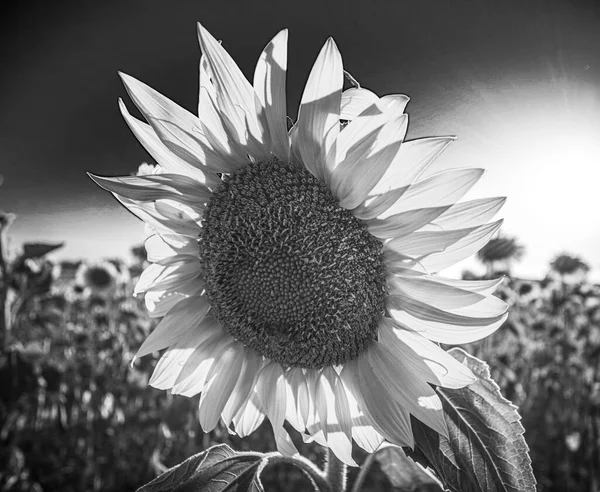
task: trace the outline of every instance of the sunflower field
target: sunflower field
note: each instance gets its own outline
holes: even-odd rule
[[[0,487],[4,491],[116,491],[133,490],[191,455],[218,443],[230,444],[235,449],[267,452],[275,447],[270,426],[264,423],[258,431],[244,439],[232,436],[221,426],[205,435],[197,420],[197,398],[188,398],[148,387],[148,381],[159,354],[132,362],[134,354],[157,322],[147,316],[141,299],[132,297],[133,286],[146,264],[143,248],[133,248],[130,261],[110,260],[100,263],[68,262],[52,263],[45,255],[61,245],[27,244],[15,258],[2,258],[3,273],[10,283],[2,286],[2,301],[5,313],[2,350],[0,358]],[[462,348],[489,363],[493,379],[500,385],[503,395],[519,407],[539,491],[595,491],[599,486],[600,442],[600,287],[580,279],[574,282],[556,273],[541,281],[528,281],[508,276],[497,294],[511,306],[509,319],[493,336]],[[387,462],[375,459],[364,481],[363,490],[429,490],[425,484],[405,488]],[[276,463],[262,474],[265,490],[305,490],[308,481],[299,470]],[[316,462],[322,458],[316,444],[298,443],[302,454]],[[349,484],[356,480],[357,470],[350,470]]]

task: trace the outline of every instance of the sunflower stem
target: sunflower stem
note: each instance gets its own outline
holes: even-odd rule
[[[354,483],[352,488],[352,492],[359,492],[361,491],[369,471],[375,459],[375,455],[378,453],[376,451],[368,455],[363,464],[360,468],[360,471]]]
[[[325,463],[325,473],[332,492],[345,492],[347,481],[347,465],[337,458],[330,448],[326,448]]]
[[[325,473],[319,469],[319,467],[306,458],[300,455],[292,457],[283,456],[277,452],[273,453],[269,453],[267,456],[269,463],[273,464],[278,463],[287,463],[297,467],[307,475],[319,492],[333,492],[333,489],[331,488]]]

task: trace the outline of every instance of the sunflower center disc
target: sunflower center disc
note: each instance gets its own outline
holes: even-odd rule
[[[381,255],[382,243],[368,233],[363,225],[348,211],[341,208],[327,187],[301,166],[275,161],[253,163],[228,176],[214,192],[205,212],[199,244],[207,293],[217,319],[234,338],[265,356],[286,366],[313,368],[340,364],[355,358],[377,335],[377,327],[384,310],[385,273]]]

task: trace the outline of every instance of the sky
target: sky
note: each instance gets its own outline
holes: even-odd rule
[[[593,279],[600,279],[600,43],[600,6],[593,0],[564,1],[463,0],[327,1],[229,1],[225,2],[134,0],[126,2],[16,2],[0,16],[0,176],[0,209],[18,214],[10,232],[12,247],[27,241],[67,242],[54,258],[124,257],[144,237],[142,224],[88,178],[86,172],[104,175],[129,175],[143,162],[152,162],[120,117],[117,101],[122,96],[133,114],[137,115],[116,73],[120,70],[141,80],[193,112],[197,104],[198,47],[195,22],[201,21],[223,44],[249,78],[261,50],[280,29],[289,27],[288,106],[293,119],[310,69],[326,37],[333,36],[341,52],[345,67],[363,86],[379,94],[403,93],[412,97],[407,109],[410,119],[408,138],[451,134],[459,137],[436,162],[430,172],[453,167],[484,167],[488,171],[466,198],[508,196],[507,203],[499,215],[505,218],[503,234],[517,237],[527,252],[513,273],[530,278],[543,277],[553,256],[564,251],[579,255],[591,265]],[[474,259],[456,268],[475,266]]]

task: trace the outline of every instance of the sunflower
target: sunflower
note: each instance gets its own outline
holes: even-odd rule
[[[475,341],[495,331],[506,318],[507,305],[491,295],[501,280],[463,281],[437,276],[436,272],[475,253],[496,233],[502,221],[487,223],[503,204],[503,197],[456,203],[482,175],[482,169],[453,169],[422,177],[423,172],[454,138],[438,137],[406,141],[408,97],[401,95],[379,96],[361,87],[343,91],[344,74],[341,56],[332,38],[326,41],[307,79],[296,123],[288,130],[285,91],[287,56],[287,30],[278,33],[260,55],[251,85],[226,51],[202,25],[197,26],[201,50],[198,118],[131,76],[121,75],[128,93],[149,124],[132,117],[121,100],[121,111],[132,131],[160,166],[160,174],[109,178],[91,177],[154,230],[145,244],[151,264],[142,274],[134,293],[143,294],[151,316],[164,317],[140,348],[137,358],[167,348],[155,369],[149,384],[189,397],[200,393],[199,418],[204,431],[210,431],[220,422],[242,437],[252,433],[266,417],[271,422],[279,452],[289,456],[298,452],[283,425],[286,421],[305,438],[329,447],[344,463],[353,464],[352,441],[371,453],[385,440],[403,446],[414,446],[410,414],[439,433],[447,434],[441,403],[432,385],[458,389],[474,382],[474,375],[435,343],[457,344]]]
[[[76,285],[93,294],[103,294],[111,292],[116,288],[118,282],[119,272],[113,264],[107,261],[97,261],[99,262],[82,263],[79,267],[76,273]]]

